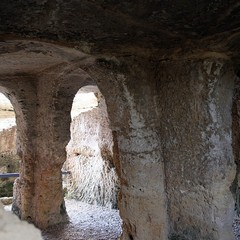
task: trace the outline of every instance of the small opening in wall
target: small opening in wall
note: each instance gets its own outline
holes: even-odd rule
[[[129,239],[132,240],[134,239],[132,235],[130,233],[129,235]]]

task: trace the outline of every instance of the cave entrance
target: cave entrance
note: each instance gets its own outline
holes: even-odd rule
[[[14,109],[10,101],[4,94],[0,93],[0,172],[1,176],[0,181],[0,198],[2,202],[6,209],[10,210],[12,201],[13,193],[13,184],[15,179],[14,175],[19,172],[19,165],[20,159],[17,155],[16,146],[16,119]],[[6,177],[11,176],[13,177]]]
[[[112,132],[110,128],[106,104],[103,96],[97,86],[89,85],[79,89],[74,98],[71,113],[71,124],[70,129],[71,139],[66,147],[67,157],[66,162],[64,163],[62,171],[68,173],[63,176],[63,185],[65,197],[65,203],[67,212],[70,219],[70,224],[65,225],[64,230],[60,233],[52,228],[51,239],[58,239],[63,236],[69,239],[118,239],[121,233],[121,221],[118,210],[117,198],[119,187],[119,181],[115,169],[114,164],[116,156],[113,140]],[[50,231],[44,239],[50,239]],[[71,228],[68,232],[67,228]]]

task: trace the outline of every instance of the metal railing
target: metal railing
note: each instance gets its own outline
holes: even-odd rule
[[[0,179],[3,178],[8,178],[12,177],[16,178],[19,177],[20,173],[0,173]],[[62,173],[63,175],[70,174],[72,173],[69,171],[62,171]]]

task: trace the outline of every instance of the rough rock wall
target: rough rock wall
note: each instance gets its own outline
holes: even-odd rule
[[[20,216],[20,218],[34,223],[39,227],[43,228],[61,222],[66,221],[66,211],[64,205],[62,186],[61,168],[66,158],[66,153],[65,148],[70,138],[69,126],[70,126],[70,114],[73,97],[79,88],[92,81],[79,67],[83,58],[86,66],[89,58],[77,51],[68,49],[66,52],[57,48],[48,51],[46,45],[43,50],[41,43],[36,45],[33,43],[28,42],[28,47],[23,43],[22,48],[23,52],[15,47],[7,49],[15,53],[6,57],[13,63],[20,64],[18,70],[11,64],[1,65],[2,70],[0,79],[1,91],[8,96],[13,106],[16,113],[18,144],[17,152],[21,158],[20,172],[21,172],[19,180],[15,184],[16,193],[13,204],[13,211]],[[34,48],[37,46],[41,48],[40,52]],[[19,71],[19,78],[13,70]],[[25,52],[26,48],[30,47],[28,53]],[[24,52],[24,58],[19,56]],[[45,54],[47,50],[47,57]]]
[[[231,93],[232,87],[221,88],[227,82],[216,72],[209,72],[210,66],[202,68],[203,62],[185,60],[187,59],[232,57],[239,64],[239,42],[240,8],[238,0],[226,1],[173,0],[163,1],[153,0],[141,1],[95,1],[83,0],[55,1],[37,0],[28,1],[1,0],[0,5],[1,20],[0,24],[1,42],[0,86],[10,97],[17,113],[20,148],[22,163],[19,191],[22,198],[19,208],[22,218],[31,220],[40,226],[45,227],[63,220],[64,210],[62,202],[60,167],[65,159],[64,147],[69,140],[69,114],[73,96],[79,88],[89,82],[89,76],[82,72],[87,71],[97,83],[107,102],[110,120],[113,126],[113,139],[121,160],[116,164],[121,183],[121,196],[119,206],[124,228],[122,239],[167,239],[168,229],[168,218],[166,212],[168,202],[172,237],[181,235],[185,238],[224,237],[228,240],[232,238],[229,228],[232,204],[229,193],[229,186],[234,174],[231,146],[231,139],[223,131],[230,131],[231,118],[229,114]],[[7,41],[15,38],[24,38],[51,41],[74,47],[70,49],[32,41]],[[192,216],[200,216],[210,224],[198,231],[197,226],[202,226],[201,221],[189,216],[189,211],[185,209],[185,202],[192,205]],[[135,56],[149,58],[149,63],[155,66],[137,65],[142,60],[134,60]],[[92,55],[98,55],[96,63],[93,58],[77,52],[76,48]],[[195,185],[197,190],[196,196],[190,191],[184,192],[186,188],[194,189]],[[157,68],[162,69],[162,81],[156,81],[161,75]],[[181,59],[177,67],[172,59]],[[198,174],[203,181],[197,180],[193,173]],[[177,221],[179,215],[184,216],[181,221]],[[216,96],[217,92],[222,93],[223,97]],[[205,193],[199,197],[198,191]],[[226,217],[223,212],[226,205]],[[209,226],[213,226],[211,234]],[[207,221],[207,215],[212,222]]]
[[[117,157],[112,157],[114,162],[121,184],[120,189],[119,208],[123,224],[122,240],[147,239],[161,240],[170,238],[197,239],[234,239],[230,229],[233,213],[233,199],[229,189],[235,177],[235,167],[232,150],[231,127],[232,120],[231,109],[234,85],[234,76],[231,62],[217,57],[224,55],[219,54],[213,58],[199,58],[175,60],[148,59],[130,55],[114,58],[101,57],[95,58],[72,49],[41,42],[17,41],[7,41],[2,43],[7,54],[0,57],[0,87],[8,94],[16,110],[20,145],[19,151],[22,156],[22,174],[18,183],[19,198],[15,201],[22,219],[29,219],[42,228],[65,219],[60,169],[65,159],[65,147],[69,139],[70,112],[74,95],[83,86],[97,84],[105,98],[113,133],[114,146]],[[188,210],[185,206],[192,206]]]
[[[72,183],[68,187],[69,195],[78,199],[93,204],[97,204],[110,207],[117,207],[118,180],[113,162],[113,143],[112,132],[110,128],[105,101],[102,95],[95,86],[94,92],[97,97],[98,105],[93,108],[83,112],[73,118],[71,125],[71,139],[66,148],[67,154],[67,159],[64,165],[67,170],[71,171],[71,174],[68,180]],[[76,107],[81,104],[84,100],[79,99],[74,106]],[[84,95],[79,95],[83,97],[84,99]]]
[[[236,213],[239,217],[240,213],[240,130],[240,83],[239,72],[237,68],[236,70],[235,87],[234,91],[233,104],[232,117],[233,115],[233,124],[232,128],[233,132],[233,149],[235,160],[237,167],[237,172],[235,180],[232,185],[231,190],[236,200]]]
[[[125,55],[159,56],[159,58],[164,59],[169,58],[169,53],[178,53],[183,54],[187,52],[192,55],[194,46],[198,52],[205,53],[200,49],[216,52],[225,50],[237,56],[239,51],[239,38],[238,29],[240,24],[239,15],[239,4],[238,0],[225,1],[227,0],[210,1],[188,0],[167,0],[163,1],[155,0],[141,0],[131,1],[127,0],[105,1],[74,0],[62,1],[31,0],[29,3],[24,0],[2,0],[0,4],[0,12],[1,18],[0,33],[5,34],[9,34],[15,36],[35,38],[58,41],[69,43],[87,53],[105,53]]]
[[[0,133],[0,152],[8,152],[14,154],[16,154],[16,126],[10,128],[2,130]]]
[[[98,68],[93,68],[89,69],[90,75],[94,77],[106,101],[109,116],[113,131],[113,138],[119,153],[119,161],[116,165],[119,178],[121,184],[120,189],[119,208],[121,217],[123,221],[123,232],[121,239],[127,240],[138,239],[152,239],[159,240],[168,239],[168,229],[167,206],[165,191],[164,172],[164,167],[163,158],[161,152],[161,143],[155,123],[160,122],[156,118],[156,112],[158,107],[154,101],[156,95],[154,81],[155,72],[151,68],[153,64],[143,59],[138,59],[130,56],[119,60],[109,59],[98,61]]]
[[[232,104],[235,76],[232,62],[223,58],[215,58],[193,59],[186,60],[146,61],[139,59],[123,74],[116,74],[112,91],[112,97],[108,95],[106,99],[112,122],[116,130],[120,159],[120,171],[121,190],[120,213],[123,220],[123,239],[212,239],[216,240],[233,239],[232,223],[234,214],[234,197],[230,190],[236,175],[236,168],[232,145]],[[104,89],[108,81],[106,76],[99,72],[99,82]],[[163,213],[167,208],[168,216]],[[118,115],[111,114],[116,110]],[[105,82],[100,81],[104,76]],[[136,214],[141,215],[140,220]],[[115,102],[110,98],[116,98]],[[144,229],[138,228],[144,225]]]
[[[236,174],[232,145],[232,102],[235,76],[231,63],[222,59],[206,59],[204,60],[197,60],[164,62],[159,65],[159,78],[157,88],[159,92],[159,117],[160,134],[162,141],[162,148],[165,165],[165,176],[169,218],[170,222],[170,239],[204,239],[219,240],[234,239],[232,228],[234,205],[234,200],[230,189]]]

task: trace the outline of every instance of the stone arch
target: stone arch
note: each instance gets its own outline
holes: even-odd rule
[[[34,42],[14,41],[6,44],[6,48],[11,52],[2,58],[2,62],[4,57],[11,63],[5,65],[0,72],[0,85],[4,93],[8,95],[16,111],[16,119],[19,126],[18,131],[18,136],[20,145],[18,151],[21,156],[22,160],[20,171],[20,178],[16,183],[17,195],[13,207],[14,212],[18,214],[20,218],[34,223],[41,228],[66,220],[65,208],[63,202],[61,184],[61,166],[65,159],[65,146],[69,139],[68,124],[67,127],[63,124],[63,118],[66,113],[70,112],[70,107],[63,110],[61,104],[66,105],[70,93],[68,89],[60,88],[60,82],[64,83],[65,80],[60,75],[68,75],[69,82],[74,82],[74,73],[73,69],[76,70],[79,59],[84,58],[85,65],[87,61],[83,55],[72,56],[71,53],[65,52],[65,61],[63,56],[65,51],[52,45]],[[13,47],[21,45],[21,52]],[[40,56],[34,52],[36,48],[41,52]],[[72,65],[71,63],[72,57],[78,59]],[[44,55],[46,48],[49,55],[46,59]],[[55,51],[55,57],[51,56],[52,51]],[[57,190],[52,194],[52,189]],[[61,98],[61,94],[66,96]],[[83,82],[86,80],[82,78]]]
[[[30,79],[28,76],[17,77],[13,76],[12,77],[6,76],[0,76],[0,88],[2,93],[8,97],[12,104],[16,115],[17,133],[17,143],[19,143],[17,149],[17,153],[22,159],[20,166],[20,172],[26,171],[28,165],[33,157],[33,151],[26,153],[26,149],[34,149],[34,143],[31,141],[28,142],[24,139],[28,139],[31,137],[27,129],[34,129],[30,122],[32,122],[30,118],[31,115],[34,116],[34,114],[30,114],[25,111],[25,109],[30,109],[34,112],[34,108],[31,107],[32,103],[30,100],[27,104],[26,99],[30,99],[34,101],[34,95],[32,90],[32,86],[28,84]],[[30,208],[25,201],[21,201],[21,206],[19,206],[22,193],[23,195],[24,193],[25,199],[30,199],[32,196],[32,192],[28,190],[28,186],[19,186],[21,190],[18,195],[14,202],[13,207],[13,211],[24,219],[28,218],[30,214]],[[34,182],[32,172],[28,172],[27,177],[29,182]],[[26,176],[20,176],[24,179]],[[26,89],[30,90],[25,92]]]
[[[69,196],[84,202],[98,205],[110,208],[117,208],[117,199],[119,183],[115,168],[115,162],[119,162],[119,159],[114,159],[118,154],[113,143],[113,138],[106,106],[105,99],[99,89],[96,85],[87,85],[79,89],[74,98],[71,111],[71,127],[70,125],[71,139],[66,147],[67,157],[66,161],[64,164],[64,170],[70,171],[71,174],[65,178],[66,189]]]
[[[63,195],[61,183],[61,167],[66,158],[65,147],[69,139],[70,111],[73,98],[78,89],[85,85],[96,83],[105,98],[112,129],[114,141],[118,154],[119,161],[115,163],[121,184],[119,203],[120,214],[123,221],[123,239],[132,239],[136,238],[143,239],[167,239],[168,230],[167,211],[164,180],[164,164],[162,159],[159,135],[151,114],[155,114],[154,109],[155,104],[150,97],[145,96],[145,91],[152,91],[145,83],[149,73],[143,73],[138,65],[131,65],[132,70],[115,58],[103,57],[95,58],[72,49],[47,43],[21,40],[4,42],[7,54],[0,59],[3,63],[0,67],[0,77],[9,79],[6,84],[13,84],[12,94],[17,92],[19,96],[24,96],[18,99],[24,119],[22,141],[21,145],[24,165],[18,185],[21,193],[21,197],[18,208],[20,217],[31,221],[40,228],[45,228],[50,225],[66,220],[66,213],[63,201]],[[136,91],[133,83],[136,77],[143,86]],[[24,94],[18,93],[21,89],[26,90]],[[19,81],[13,81],[16,76]]]

